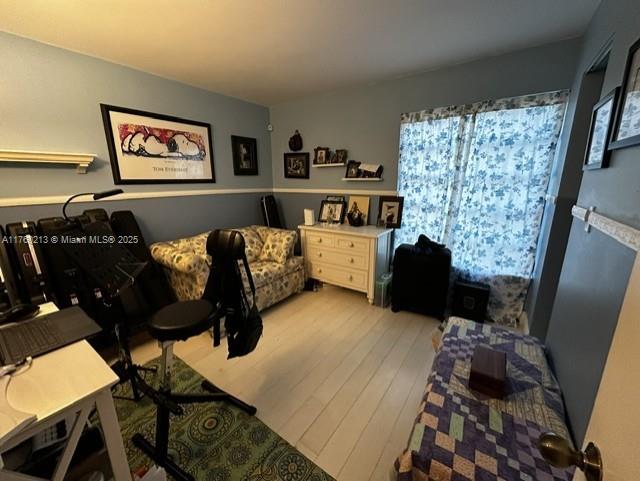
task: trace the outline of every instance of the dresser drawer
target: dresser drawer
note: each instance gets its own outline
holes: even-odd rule
[[[336,239],[334,235],[325,233],[315,232],[310,232],[306,235],[309,248],[315,246],[330,247],[334,247],[336,244]]]
[[[368,255],[369,247],[369,240],[355,237],[337,236],[335,238],[335,247],[342,250],[352,252],[356,252],[365,256]]]
[[[367,281],[368,277],[366,272],[355,270],[339,268],[333,265],[317,262],[309,262],[310,276],[313,278],[346,287],[363,291],[367,291]]]
[[[347,252],[340,250],[326,249],[322,247],[313,246],[308,249],[308,256],[310,261],[334,264],[346,268],[350,268],[366,270],[368,269],[368,258],[359,252]]]

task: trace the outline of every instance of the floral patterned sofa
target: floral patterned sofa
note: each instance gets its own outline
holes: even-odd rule
[[[244,237],[246,246],[245,251],[256,288],[256,305],[260,311],[296,293],[301,292],[304,286],[304,265],[302,257],[292,255],[297,236],[297,232],[261,226],[251,226],[237,229]],[[162,267],[179,300],[199,299],[202,295],[208,278],[211,261],[206,252],[206,242],[210,231],[190,237],[171,241],[154,243],[150,247],[152,256]],[[242,269],[245,287],[249,293],[249,285]]]

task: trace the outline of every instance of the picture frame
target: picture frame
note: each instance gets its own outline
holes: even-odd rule
[[[258,175],[257,142],[258,139],[233,135],[231,137],[234,175],[238,176],[245,175]]]
[[[379,196],[378,213],[378,225],[384,224],[388,228],[401,228],[403,206],[404,198],[401,196]]]
[[[339,164],[346,165],[348,158],[348,150],[344,149],[336,149],[335,155],[336,157],[336,162],[334,163]]]
[[[368,223],[369,213],[370,197],[366,196],[355,195],[351,195],[349,198],[347,212],[348,214],[354,210],[354,205],[362,213],[363,217],[363,222],[365,225]]]
[[[360,168],[359,168],[361,163],[353,160],[349,160],[347,164],[347,166],[345,176],[347,178],[359,178],[361,175]]]
[[[343,201],[338,201],[322,200],[318,219],[319,222],[329,222],[330,218],[333,223],[342,224],[346,213],[346,203]]]
[[[614,129],[614,133],[608,148],[612,150],[629,147],[640,144],[640,38],[629,49],[617,111]]]
[[[203,122],[123,107],[104,104],[100,104],[103,123],[110,159],[114,184],[215,183],[214,154],[210,123]]]
[[[296,152],[294,153],[284,153],[284,178],[309,179],[309,152]]]
[[[313,165],[322,165],[330,163],[330,149],[325,147],[316,147],[314,150],[314,154]]]
[[[583,170],[590,170],[608,167],[611,152],[608,148],[613,130],[613,126],[620,88],[616,88],[604,97],[594,106],[590,124],[589,135],[587,145],[585,151]]]

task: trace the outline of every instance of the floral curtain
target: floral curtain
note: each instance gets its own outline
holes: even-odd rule
[[[513,325],[522,311],[533,268],[545,197],[564,115],[568,91],[548,93],[403,114],[401,121],[398,189],[404,200],[402,228],[396,233],[396,243],[415,243],[420,233],[451,248],[455,274],[465,279],[490,284],[489,317],[499,323]]]

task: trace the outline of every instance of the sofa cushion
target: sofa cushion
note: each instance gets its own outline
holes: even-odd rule
[[[245,241],[245,252],[248,262],[253,262],[258,260],[260,256],[261,252],[263,248],[263,242],[259,235],[253,227],[237,228],[236,230],[241,233]]]
[[[271,261],[257,261],[250,264],[250,269],[256,288],[272,283],[283,277],[288,275],[297,270],[303,269],[303,258],[299,256],[290,257],[285,263],[282,264]],[[241,269],[241,273],[246,286],[248,286],[244,269]]]
[[[265,261],[272,261],[283,265],[292,254],[296,239],[296,231],[279,230],[275,230],[269,234],[265,241],[258,260]]]

